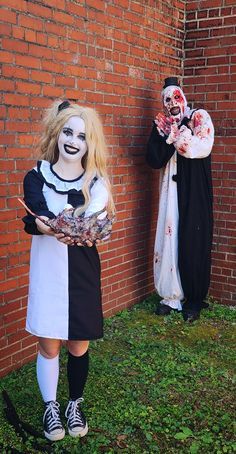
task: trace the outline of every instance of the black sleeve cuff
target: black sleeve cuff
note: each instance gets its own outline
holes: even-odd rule
[[[25,224],[24,229],[26,233],[33,235],[42,235],[42,232],[39,231],[36,224],[35,219],[35,217],[30,214],[27,214],[26,216],[22,218],[22,220],[24,223]],[[39,213],[36,213],[40,216],[46,216],[50,219],[56,218],[55,217],[55,216],[52,212],[48,211],[43,211]]]

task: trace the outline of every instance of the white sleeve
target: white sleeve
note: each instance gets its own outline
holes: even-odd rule
[[[89,205],[85,212],[85,217],[87,217],[103,209],[107,206],[108,200],[108,191],[104,182],[103,178],[99,178],[94,184],[91,189],[91,197]],[[105,213],[101,215],[101,218],[105,217],[106,213],[105,211]]]
[[[179,135],[174,145],[178,153],[187,158],[194,159],[199,159],[207,157],[211,152],[214,141],[214,127],[210,116],[204,109],[199,109],[193,113],[191,120],[189,123],[191,130],[185,126],[180,127]]]

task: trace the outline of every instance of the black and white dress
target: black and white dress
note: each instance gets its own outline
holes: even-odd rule
[[[87,340],[97,339],[103,337],[103,320],[101,300],[100,273],[100,261],[96,246],[88,247],[68,246],[60,242],[53,236],[41,234],[37,229],[35,218],[28,213],[23,219],[26,233],[32,234],[32,240],[30,262],[30,276],[26,330],[37,336],[56,339]],[[46,161],[39,161],[34,169],[28,172],[24,180],[24,200],[28,207],[37,214],[47,216],[51,218],[55,217],[68,203],[75,207],[84,204],[84,198],[81,189],[83,183],[84,175],[74,180],[64,180],[55,173],[50,163]],[[102,178],[95,177],[90,188],[91,200],[85,214],[87,216],[100,210],[106,206],[108,198],[108,193]]]

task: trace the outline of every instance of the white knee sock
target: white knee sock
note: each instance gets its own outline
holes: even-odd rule
[[[59,355],[51,359],[46,358],[39,353],[38,354],[36,367],[37,373],[37,377],[38,383],[44,402],[47,402],[52,400],[56,400],[57,391],[57,387],[59,375]]]

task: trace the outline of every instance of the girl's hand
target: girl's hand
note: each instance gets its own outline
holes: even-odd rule
[[[75,244],[75,242],[71,237],[67,236],[66,236],[62,233],[54,233],[55,238],[59,241],[66,245],[67,245],[71,246]]]
[[[87,239],[86,244],[88,247],[91,247],[95,244],[90,241],[88,240]],[[99,245],[101,242],[101,240],[96,240],[95,245]],[[85,246],[81,243],[77,242],[76,245],[79,246]]]
[[[54,235],[54,231],[48,226],[47,226],[42,222],[38,219],[36,217],[35,221],[37,226],[37,228],[41,233],[46,234],[52,236]],[[42,216],[40,217],[46,220],[49,220],[49,218],[45,216]]]

